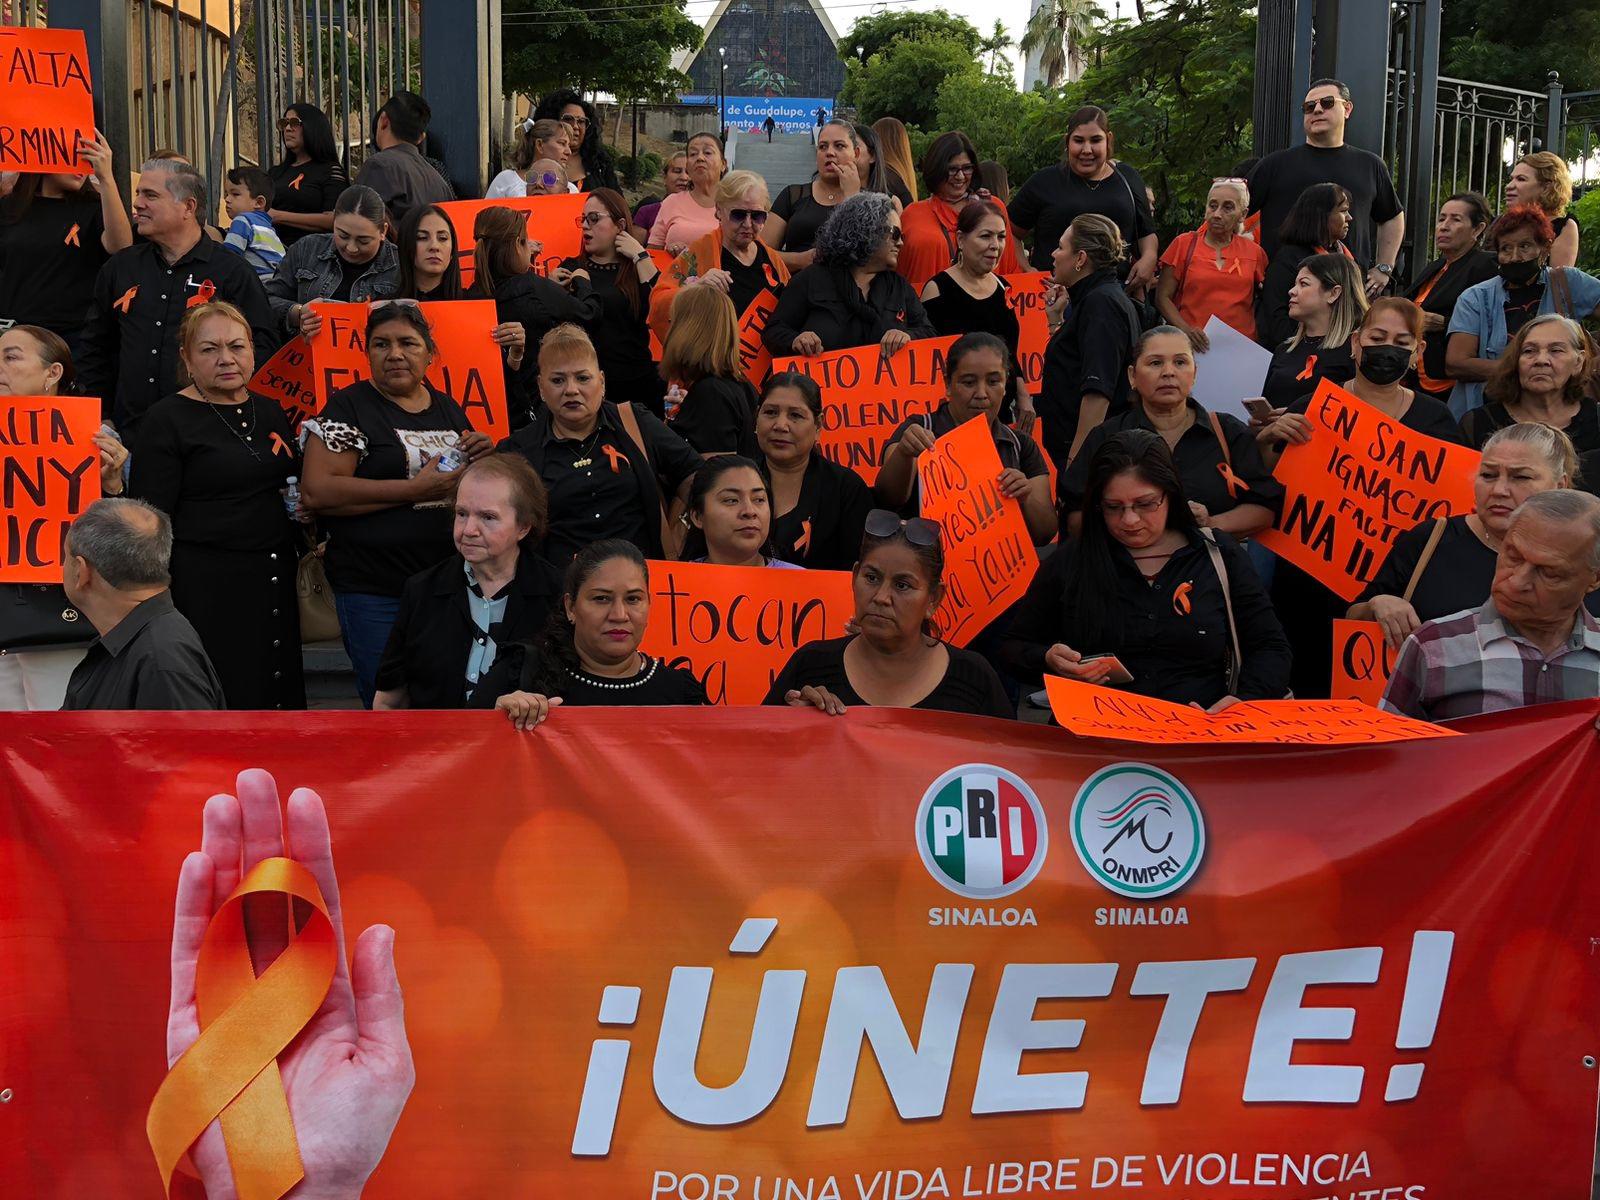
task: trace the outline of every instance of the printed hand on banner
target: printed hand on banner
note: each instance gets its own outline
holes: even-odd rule
[[[172,982],[166,1055],[171,1066],[200,1036],[196,994],[197,963],[206,928],[243,877],[262,860],[283,855],[296,860],[312,874],[321,890],[337,940],[338,953],[334,976],[321,1009],[278,1060],[304,1170],[304,1178],[289,1194],[296,1200],[341,1200],[358,1195],[380,1161],[415,1082],[415,1070],[405,1029],[401,992],[394,964],[394,930],[376,925],[361,933],[347,969],[339,897],[325,810],[319,795],[305,788],[294,790],[282,815],[275,780],[266,771],[250,769],[238,774],[237,795],[215,795],[204,806],[202,849],[186,857],[179,877],[171,958]],[[219,1122],[214,1122],[192,1148],[191,1156],[209,1200],[234,1200],[237,1194]],[[247,914],[250,949],[258,971],[264,971],[288,943],[288,912],[280,905]]]

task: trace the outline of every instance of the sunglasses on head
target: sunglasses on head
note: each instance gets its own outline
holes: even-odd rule
[[[920,517],[907,520],[888,510],[874,509],[868,513],[864,527],[866,535],[876,538],[890,538],[903,534],[906,541],[912,546],[925,548],[938,547],[941,541],[940,527],[934,522]]]
[[[759,226],[765,223],[769,215],[767,211],[762,209],[736,209],[729,210],[730,220],[735,224],[741,224],[747,221]]]
[[[1335,96],[1325,96],[1315,100],[1308,100],[1302,103],[1302,110],[1304,114],[1309,115],[1319,110],[1330,111],[1339,103],[1339,98]]]

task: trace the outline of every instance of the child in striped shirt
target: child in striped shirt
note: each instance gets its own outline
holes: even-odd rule
[[[285,254],[285,248],[268,214],[274,192],[273,182],[264,170],[250,166],[238,166],[226,172],[226,207],[231,223],[224,239],[224,245],[245,258],[263,282],[272,277]]]

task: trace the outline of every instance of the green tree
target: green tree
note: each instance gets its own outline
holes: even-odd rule
[[[1026,55],[1040,52],[1040,68],[1045,77],[1046,86],[1053,89],[1060,86],[1064,80],[1076,80],[1083,72],[1085,47],[1094,37],[1096,22],[1104,22],[1106,14],[1093,0],[1046,0],[1031,15],[1018,47]]]
[[[974,50],[961,42],[943,38],[896,40],[863,61],[846,59],[846,79],[839,102],[855,107],[862,121],[871,122],[885,115],[894,115],[909,125],[932,130],[937,116],[937,93],[942,84],[954,78],[981,78],[983,73],[976,60]]]
[[[894,42],[906,40],[941,40],[954,42],[964,47],[969,56],[977,57],[983,40],[977,28],[964,18],[952,15],[941,8],[924,12],[889,11],[858,18],[839,43],[838,54],[847,64],[852,60],[863,65],[872,57],[889,49]]]
[[[689,86],[688,78],[670,67],[677,50],[698,48],[703,34],[699,24],[684,13],[682,0],[596,8],[566,0],[503,0],[503,87],[537,96],[565,84],[584,90],[600,87],[625,100],[668,100]]]
[[[938,87],[935,120],[930,128],[938,130],[961,130],[971,137],[985,158],[993,158],[1006,166],[1014,186],[1023,182],[1016,172],[1026,163],[1028,174],[1034,169],[1023,140],[1026,132],[1042,119],[1050,104],[1045,94],[1040,92],[1018,93],[1011,78],[995,74],[983,75],[969,73],[949,78]]]
[[[1582,0],[1521,0],[1513,5],[1501,0],[1454,0],[1444,5],[1441,21],[1441,73],[1450,76],[1540,91],[1544,90],[1548,71],[1557,70],[1567,90],[1600,89],[1600,5]]]
[[[989,56],[988,72],[992,75],[1002,73],[1000,63],[1004,64],[1003,73],[1009,74],[1012,69],[1011,63],[1005,52],[1016,43],[1001,20],[996,19],[991,33],[981,41],[978,50],[980,57],[984,55]]]

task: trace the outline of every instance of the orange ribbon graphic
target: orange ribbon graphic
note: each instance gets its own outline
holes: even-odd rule
[[[317,1013],[332,982],[336,960],[335,936],[322,895],[312,875],[295,860],[268,858],[252,869],[210,921],[198,956],[196,995],[201,1036],[175,1063],[158,1090],[147,1116],[147,1134],[169,1197],[173,1193],[173,1175],[195,1141],[219,1118],[240,1200],[278,1200],[304,1176],[297,1141],[276,1059]],[[253,968],[243,915],[246,898],[278,894],[310,905],[311,915],[281,955],[258,978]]]
[[[613,473],[620,473],[621,467],[630,463],[628,457],[610,445],[604,445],[602,448],[610,464]]]
[[[1221,462],[1216,467],[1222,476],[1230,498],[1237,500],[1241,492],[1247,490],[1247,483],[1236,475],[1228,462]]]
[[[209,303],[215,298],[216,288],[214,282],[208,279],[199,284],[195,295],[187,300],[186,309]]]
[[[66,233],[63,244],[73,246],[81,247],[80,234],[80,224],[74,223]]]
[[[1174,591],[1172,604],[1175,612],[1180,615],[1188,616],[1192,609],[1190,598],[1193,588],[1192,582],[1184,581]]]
[[[304,173],[300,173],[288,184],[289,188],[293,190],[298,190],[304,179]]]
[[[798,554],[808,552],[811,545],[812,535],[812,523],[810,519],[806,519],[801,522],[802,535],[794,541],[793,551]]]
[[[1312,379],[1314,376],[1318,355],[1312,354],[1308,356],[1306,364],[1303,370],[1295,377],[1296,381],[1304,381]]]
[[[130,310],[132,302],[136,296],[139,289],[137,284],[127,290],[119,299],[114,302],[113,307],[120,310],[126,315]]]
[[[270,434],[269,442],[272,455],[282,454],[292,456],[292,452],[286,442],[278,432],[274,431]]]

